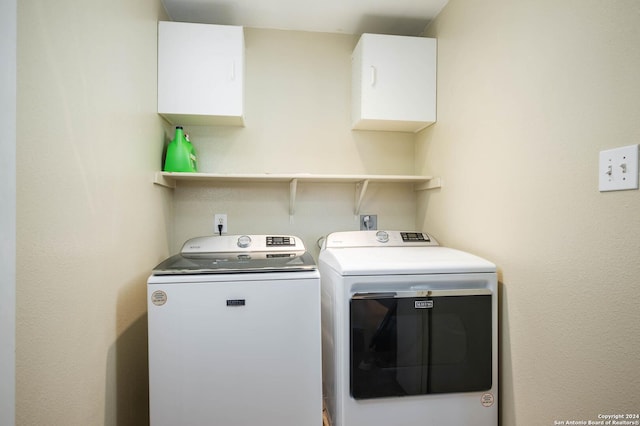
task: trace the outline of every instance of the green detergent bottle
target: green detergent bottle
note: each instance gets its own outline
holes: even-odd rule
[[[195,152],[191,143],[186,140],[182,126],[176,126],[174,138],[168,146],[166,156],[164,171],[173,172],[196,172],[195,156]]]

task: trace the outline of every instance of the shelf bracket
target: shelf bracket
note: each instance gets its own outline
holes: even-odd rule
[[[290,182],[290,196],[289,211],[290,221],[291,225],[293,223],[293,219],[295,212],[295,204],[297,192],[297,187],[298,179],[292,179]]]
[[[422,183],[414,185],[414,190],[416,191],[429,190],[441,188],[442,186],[441,178],[439,177],[434,177],[429,180],[429,181]]]
[[[160,186],[172,189],[176,189],[176,182],[174,179],[170,179],[166,177],[160,172],[156,172],[154,177],[154,181],[153,183]]]
[[[355,203],[354,214],[357,218],[360,212],[361,205],[368,188],[369,180],[367,179],[356,184],[355,197]]]

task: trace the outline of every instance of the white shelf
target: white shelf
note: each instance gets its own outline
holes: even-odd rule
[[[358,216],[362,201],[366,193],[369,183],[401,183],[414,184],[414,190],[427,190],[441,187],[440,178],[428,176],[402,175],[370,175],[314,174],[297,173],[285,174],[228,174],[206,173],[162,172],[156,172],[154,182],[155,184],[169,188],[176,188],[178,181],[193,182],[285,182],[290,184],[290,203],[289,210],[291,218],[295,212],[295,202],[298,182],[321,183],[351,183],[356,185],[354,214]]]

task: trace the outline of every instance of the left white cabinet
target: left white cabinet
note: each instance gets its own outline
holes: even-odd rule
[[[216,25],[160,21],[158,25],[158,112],[173,125],[219,125],[244,126],[244,71],[245,65],[243,28],[239,26]]]

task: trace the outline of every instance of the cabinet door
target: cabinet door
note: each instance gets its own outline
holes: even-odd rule
[[[354,52],[353,59],[353,125],[353,129],[417,131],[435,122],[436,47],[436,39],[419,37],[394,36],[371,34],[363,34]]]
[[[175,124],[215,124],[243,125],[243,115],[244,39],[242,27],[171,22],[160,22],[158,41],[158,112]]]

